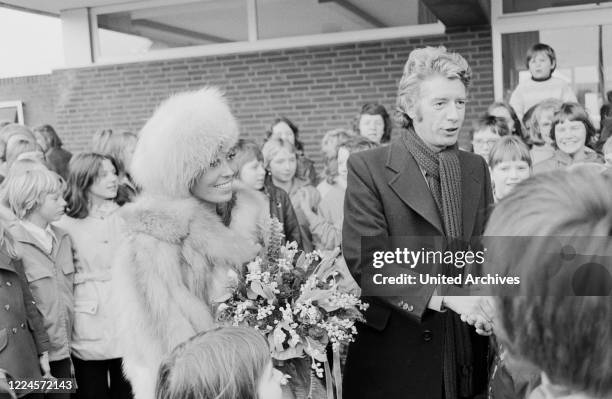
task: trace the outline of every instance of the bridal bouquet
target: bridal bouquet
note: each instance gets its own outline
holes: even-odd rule
[[[338,397],[341,397],[340,367],[339,350],[342,345],[353,341],[356,334],[355,322],[364,320],[361,312],[368,306],[359,300],[359,288],[352,278],[338,250],[324,257],[317,252],[305,254],[298,252],[296,242],[283,245],[282,225],[273,219],[264,239],[265,245],[257,258],[247,264],[230,298],[224,301],[217,310],[219,323],[250,326],[262,332],[268,341],[273,359],[290,362],[296,360],[296,369],[304,362],[297,359],[309,359],[309,374],[321,378],[326,377],[328,397],[333,398],[331,374],[328,363],[327,348],[331,347],[334,359],[334,371],[333,375]],[[312,391],[312,377],[309,386]]]

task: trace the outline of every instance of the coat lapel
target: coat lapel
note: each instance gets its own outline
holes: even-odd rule
[[[386,166],[391,173],[389,174],[388,183],[391,188],[404,203],[420,215],[440,232],[440,236],[444,234],[439,213],[436,207],[435,202],[423,175],[418,165],[412,156],[400,141],[395,141],[389,147],[388,156]]]

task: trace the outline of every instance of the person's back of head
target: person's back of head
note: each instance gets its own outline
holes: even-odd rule
[[[520,284],[513,294],[497,298],[496,333],[511,354],[530,362],[542,370],[553,384],[560,385],[575,393],[582,393],[598,398],[608,397],[612,392],[612,305],[610,298],[612,290],[612,277],[609,257],[612,252],[612,180],[592,171],[580,169],[572,172],[557,171],[552,173],[537,175],[521,183],[497,205],[491,216],[485,232],[489,252],[497,246],[506,252],[488,264],[487,273],[520,277]]]
[[[55,130],[51,125],[47,124],[43,124],[35,127],[32,131],[37,141],[42,148],[44,153],[45,152],[52,148],[61,148],[63,144],[61,140]]]
[[[92,139],[91,151],[107,155],[113,157],[117,163],[119,169],[118,172],[121,175],[128,172],[130,162],[138,140],[137,135],[133,133],[125,131],[121,132],[115,132],[111,129],[103,129],[96,132]]]
[[[33,142],[36,142],[36,138],[30,129],[26,126],[14,123],[10,123],[0,128],[0,158],[5,161],[7,160],[6,152],[6,148],[11,137],[18,135],[23,137]]]
[[[251,328],[235,327],[225,327],[198,334],[176,347],[162,363],[159,369],[156,387],[156,399],[270,399],[259,397],[258,391],[261,380],[271,363],[269,348],[261,333]]]
[[[6,161],[9,168],[18,158],[21,154],[27,153],[36,152],[40,150],[40,149],[36,142],[30,140],[24,136],[19,135],[15,135],[10,138],[7,143],[6,148]]]

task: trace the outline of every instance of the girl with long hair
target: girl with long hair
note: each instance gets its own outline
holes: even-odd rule
[[[74,279],[74,323],[72,339],[72,353],[76,379],[78,386],[77,397],[88,398],[131,398],[131,387],[122,374],[122,352],[118,345],[117,310],[111,304],[111,276],[112,257],[118,245],[121,235],[121,225],[117,212],[120,206],[115,202],[118,186],[117,167],[113,157],[96,153],[84,153],[73,156],[69,164],[68,186],[65,195],[67,204],[66,215],[56,224],[68,233],[73,243],[73,253],[76,272]]]

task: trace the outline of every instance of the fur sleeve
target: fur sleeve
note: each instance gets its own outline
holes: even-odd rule
[[[181,251],[180,246],[165,242],[144,234],[139,234],[131,242],[131,253],[134,261],[129,265],[131,272],[130,280],[132,281],[136,299],[140,304],[143,315],[148,321],[150,331],[159,336],[166,351],[172,350],[176,345],[194,335],[198,332],[212,328],[215,324],[209,307],[203,300],[192,293],[184,283],[181,262]]]

